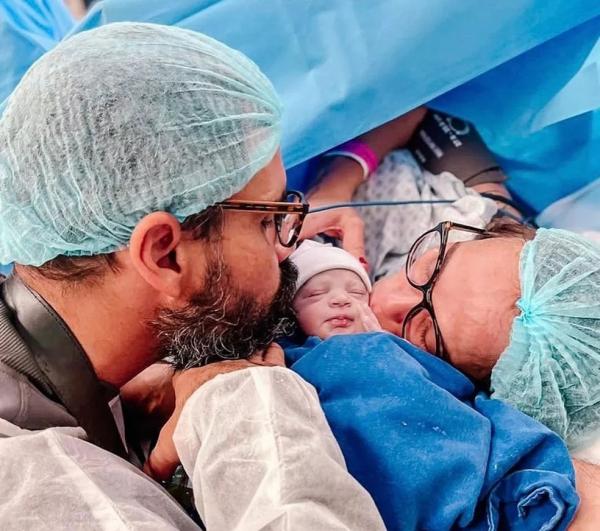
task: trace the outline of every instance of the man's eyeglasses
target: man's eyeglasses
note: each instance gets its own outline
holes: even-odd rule
[[[229,210],[256,213],[273,213],[278,238],[281,245],[288,248],[293,247],[297,241],[305,218],[309,210],[309,205],[306,201],[304,196],[301,192],[290,190],[285,193],[285,200],[279,201],[257,201],[229,200],[216,204],[225,210]]]
[[[441,332],[436,317],[432,301],[432,291],[439,276],[446,253],[450,230],[456,230],[474,233],[484,236],[490,235],[488,231],[479,228],[446,221],[441,223],[418,238],[411,247],[408,254],[406,264],[406,271],[407,279],[411,286],[420,291],[423,296],[421,302],[412,308],[405,317],[402,328],[402,337],[406,338],[407,326],[412,319],[422,312],[427,312],[427,318],[431,320],[435,335],[436,345],[435,355],[443,359],[447,359],[447,353]],[[422,265],[417,265],[419,261],[426,253],[434,253],[430,261],[436,265],[432,268],[423,268]]]

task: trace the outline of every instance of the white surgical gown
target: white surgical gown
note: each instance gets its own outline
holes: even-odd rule
[[[371,497],[348,473],[339,448],[327,424],[314,389],[291,371],[277,367],[256,367],[218,376],[196,391],[185,406],[175,433],[175,442],[181,460],[193,483],[197,507],[209,530],[300,529],[385,529]],[[0,418],[0,529],[194,529],[195,525],[161,487],[127,462],[83,440],[85,435],[80,428],[55,428],[39,431],[26,431]]]

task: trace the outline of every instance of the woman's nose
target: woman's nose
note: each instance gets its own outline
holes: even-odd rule
[[[370,306],[385,330],[394,331],[396,328],[401,327],[404,320],[409,311],[421,301],[421,293],[407,283],[388,283],[384,280],[375,285],[372,293]]]

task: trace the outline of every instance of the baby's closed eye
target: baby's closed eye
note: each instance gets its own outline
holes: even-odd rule
[[[314,291],[310,291],[306,294],[306,298],[314,298],[319,297],[325,294],[326,292],[326,290],[312,290]]]
[[[355,295],[359,295],[362,296],[367,294],[366,290],[362,289],[352,289],[354,290],[350,290],[350,293]]]
[[[350,295],[361,298],[367,296],[367,293],[368,294],[366,289],[362,283],[357,283],[353,282],[352,284],[346,286],[346,292]]]

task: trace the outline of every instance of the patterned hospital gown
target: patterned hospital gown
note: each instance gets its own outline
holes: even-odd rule
[[[450,173],[446,172],[436,175],[423,171],[409,151],[405,150],[396,150],[385,157],[377,170],[357,191],[353,201],[417,200],[457,199],[453,204],[424,204],[383,207],[362,207],[358,210],[365,224],[365,235],[366,253],[374,279],[396,272],[403,267],[411,245],[419,236],[442,221],[448,220],[481,227],[485,226],[498,210],[494,202],[481,196],[473,190],[465,187],[463,183]],[[460,239],[468,239],[467,233],[461,233]]]

